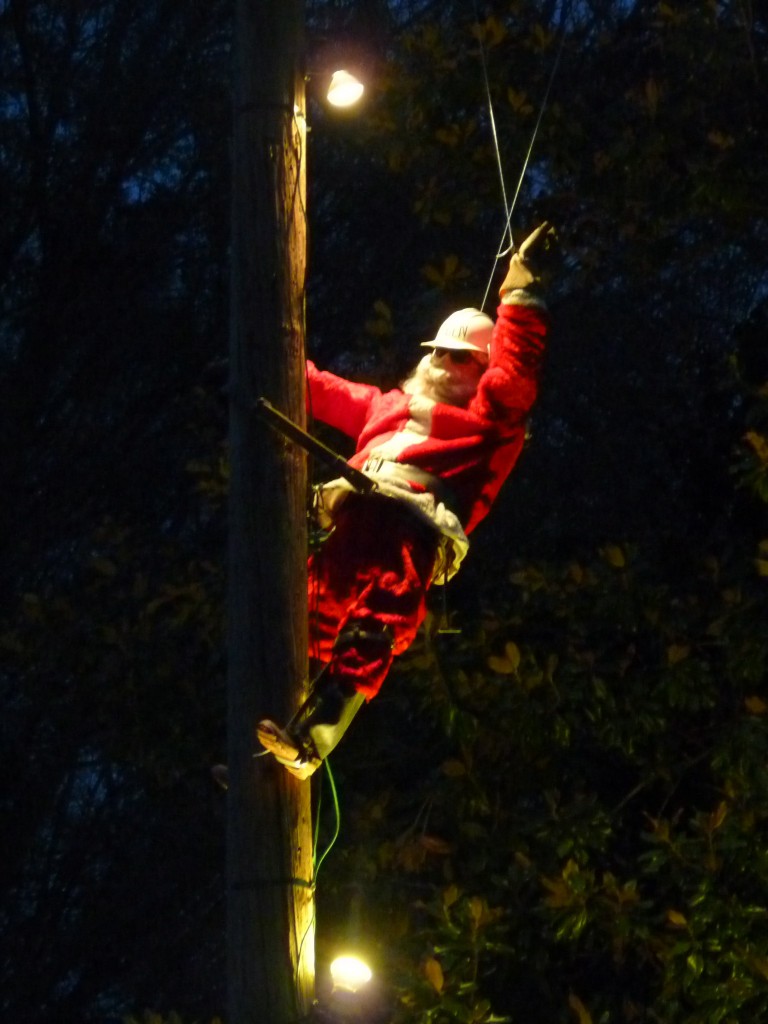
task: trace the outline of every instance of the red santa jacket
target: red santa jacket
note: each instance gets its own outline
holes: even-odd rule
[[[520,454],[524,439],[526,418],[536,398],[539,375],[549,323],[547,313],[539,304],[501,304],[498,308],[487,368],[480,379],[476,393],[465,408],[425,400],[396,389],[383,393],[374,386],[351,382],[308,364],[310,408],[315,417],[355,439],[356,451],[349,463],[360,470],[373,454],[395,452],[394,461],[412,466],[443,480],[456,500],[454,511],[468,534],[484,518]]]

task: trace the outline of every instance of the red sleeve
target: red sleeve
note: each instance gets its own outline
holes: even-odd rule
[[[339,430],[357,440],[365,424],[371,405],[381,394],[380,390],[374,386],[352,382],[326,371],[319,371],[311,361],[307,361],[308,395],[308,413],[317,419]]]
[[[539,306],[502,304],[498,308],[492,341],[488,368],[480,380],[477,392],[469,404],[468,411],[482,420],[501,421],[511,425],[524,419],[536,399],[540,369],[549,325],[548,314]]]

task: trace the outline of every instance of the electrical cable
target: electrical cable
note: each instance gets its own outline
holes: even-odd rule
[[[477,35],[487,101],[490,124],[501,190],[504,209],[507,220],[505,230],[505,236],[509,231],[509,241],[512,246],[513,241],[510,223],[511,215],[507,199],[505,180],[492,100],[485,47],[483,41],[483,35],[480,23],[477,0],[473,0],[474,13],[477,30]]]
[[[514,251],[514,243],[511,222],[539,130],[549,99],[551,91],[560,63],[566,38],[566,28],[569,4],[564,0],[561,8],[560,41],[548,80],[512,200],[511,205],[507,206],[506,190],[503,183],[502,161],[495,123],[484,49],[481,32],[478,33],[488,104],[497,163],[502,181],[502,194],[506,217],[504,228],[481,304],[479,309],[484,310],[489,295],[496,268],[497,261]],[[473,0],[475,18],[479,29],[479,18],[477,8],[477,0]],[[510,244],[503,248],[508,235]]]
[[[323,761],[331,789],[335,814],[335,827],[333,836],[320,857],[317,856],[320,816],[322,801],[322,787],[319,788],[313,840],[313,869],[312,888],[316,889],[318,872],[320,868],[336,842],[340,833],[340,805],[335,782],[328,758]],[[312,916],[299,945],[297,956],[297,965],[301,961],[305,941],[316,924],[316,901],[313,900],[313,909]]]
[[[334,778],[330,766],[328,757],[323,762],[327,773],[331,789],[335,814],[335,823],[334,834],[319,859],[317,854],[320,828],[320,818],[322,803],[322,786],[318,791],[317,808],[315,814],[312,857],[313,865],[312,889],[315,890],[317,885],[317,878],[320,868],[336,842],[340,833],[340,806]],[[305,941],[316,925],[316,902],[313,898],[311,918],[299,944],[297,955],[297,965],[301,962]]]
[[[332,837],[319,859],[316,858],[317,843],[317,839],[315,845],[315,856],[316,862],[314,870],[314,877],[315,883],[321,866],[335,844],[340,833],[340,804],[333,774],[330,766],[329,759],[325,758],[323,762],[330,786],[335,815],[335,829]],[[318,819],[319,817],[319,803],[318,805]]]

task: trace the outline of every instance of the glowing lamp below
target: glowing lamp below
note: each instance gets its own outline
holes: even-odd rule
[[[361,97],[364,91],[364,85],[352,74],[344,70],[340,70],[333,73],[327,94],[328,102],[337,107],[346,107],[355,104]]]
[[[368,966],[356,957],[348,956],[337,957],[331,964],[330,969],[335,991],[339,989],[354,993],[358,991],[372,979],[372,972]]]

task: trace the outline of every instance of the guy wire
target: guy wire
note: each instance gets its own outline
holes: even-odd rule
[[[506,217],[504,228],[480,308],[484,310],[495,274],[497,261],[514,252],[514,243],[511,222],[517,202],[528,167],[537,136],[548,102],[553,83],[557,73],[565,44],[568,3],[564,0],[561,9],[560,41],[539,110],[511,204],[508,208],[503,179],[502,161],[495,124],[482,33],[478,33],[483,70],[497,163],[502,181],[502,194]],[[477,10],[477,0],[473,0],[476,21],[479,28],[479,18]],[[503,249],[508,234],[510,244]]]
[[[486,55],[479,15],[477,4],[477,0],[473,0],[474,13],[485,89],[492,135],[505,215],[507,215],[507,223],[505,229],[505,237],[508,230],[510,235],[510,245],[513,244],[510,225],[511,216],[507,200],[505,180],[491,94]]]

